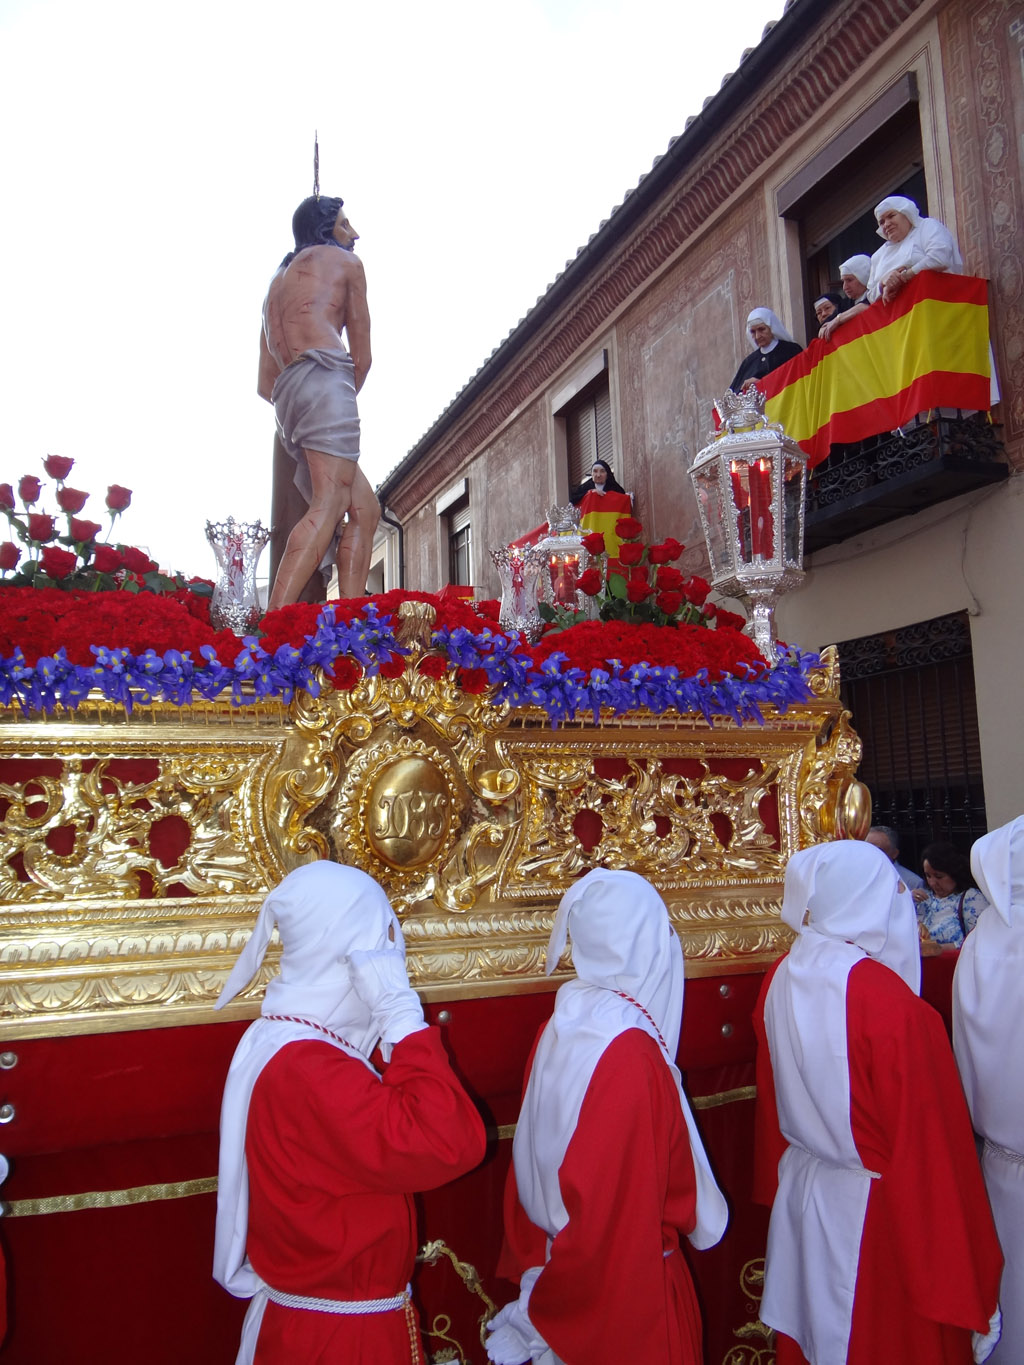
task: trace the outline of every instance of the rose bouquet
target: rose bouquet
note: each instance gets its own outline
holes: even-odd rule
[[[18,481],[17,496],[11,483],[0,483],[0,510],[6,516],[11,537],[0,545],[0,585],[63,590],[118,590],[134,593],[145,591],[166,594],[187,590],[208,596],[213,587],[205,580],[186,580],[182,575],[162,573],[155,561],[135,546],[108,543],[117,519],[131,504],[132,491],[117,484],[109,485],[104,506],[110,519],[106,540],[99,542],[102,524],[80,516],[91,495],[66,484],[75,460],[51,454],[43,462],[45,473],[56,482],[53,512],[42,510],[43,482],[37,475],[25,475]]]

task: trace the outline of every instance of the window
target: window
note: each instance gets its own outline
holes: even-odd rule
[[[467,478],[461,478],[437,498],[435,508],[439,523],[442,576],[447,570],[447,582],[456,585],[472,585],[472,572],[470,499]]]
[[[571,488],[589,478],[595,461],[601,459],[612,465],[613,461],[612,423],[608,376],[606,371],[574,400],[565,413],[569,482]]]
[[[886,195],[904,195],[916,201],[924,215],[928,212],[916,78],[909,72],[795,174],[776,192],[780,215],[799,224],[804,271],[805,305],[808,338],[817,335],[818,325],[813,313],[813,303],[821,293],[839,288],[839,264],[854,254],[872,254],[881,244],[872,208]]]
[[[471,556],[471,530],[469,501],[467,495],[461,503],[447,510],[449,556],[449,583],[468,586],[472,583]]]
[[[900,835],[901,862],[917,870],[921,851],[932,840],[949,841],[964,849],[987,829],[969,619],[965,613],[956,613],[875,635],[839,643],[843,703],[852,713],[852,724],[863,741],[864,754],[858,775],[871,791],[874,823],[893,826]]]
[[[556,420],[556,429],[560,429],[559,446],[563,438],[569,490],[589,478],[595,460],[602,459],[614,468],[614,441],[609,376],[608,351],[602,349],[576,370],[569,381],[552,399],[552,411]]]

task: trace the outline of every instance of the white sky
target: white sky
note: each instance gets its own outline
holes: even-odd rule
[[[270,275],[291,244],[291,211],[312,188],[312,130],[319,129],[322,192],[344,196],[366,265],[375,363],[360,399],[364,469],[375,484],[403,457],[652,163],[782,9],[784,0],[434,0],[380,0],[360,5],[221,0],[0,0],[0,253],[5,273],[0,350],[4,423],[0,481],[15,481],[53,451],[77,459],[70,483],[95,494],[81,515],[100,521],[106,485],[118,481],[136,492],[117,536],[149,548],[163,567],[214,576],[204,532],[206,518],[268,516],[273,412],[255,393],[260,307]]]

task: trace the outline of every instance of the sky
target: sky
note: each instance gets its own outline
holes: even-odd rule
[[[273,412],[255,392],[261,303],[274,268],[291,245],[290,214],[312,188],[313,134],[319,134],[321,191],[344,197],[367,274],[374,361],[360,400],[363,469],[375,484],[403,458],[668,144],[783,9],[783,0],[484,0],[390,0],[344,5],[186,0],[162,7],[130,0],[0,0],[0,257],[5,263],[0,354],[4,419],[0,483],[38,472],[48,452],[76,459],[69,484],[94,494],[81,515],[100,521],[108,483],[135,490],[116,537],[148,549],[164,568],[214,576],[204,523],[226,517],[269,520]]]

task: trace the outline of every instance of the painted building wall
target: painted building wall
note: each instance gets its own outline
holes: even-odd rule
[[[435,587],[446,580],[433,497],[459,474],[468,478],[472,508],[474,581],[483,595],[498,595],[497,579],[486,552],[540,523],[551,501],[566,499],[567,484],[555,397],[602,352],[606,352],[616,438],[616,470],[652,536],[674,535],[688,545],[685,568],[700,570],[705,557],[688,476],[689,463],[709,439],[712,406],[745,354],[745,319],[752,306],[769,303],[804,341],[800,232],[778,214],[777,192],[909,71],[916,77],[929,211],[952,227],[969,272],[989,276],[993,341],[1003,400],[997,412],[1013,474],[1024,467],[1024,18],[1018,0],[857,0],[843,7],[782,60],[755,103],[716,136],[607,259],[582,280],[576,293],[451,429],[444,431],[390,500],[408,526],[410,586]],[[1024,522],[1019,478],[930,509],[810,557],[806,585],[779,610],[781,634],[810,648],[962,610],[970,612],[989,822],[1003,821],[1024,808],[1020,776],[1024,754],[1014,702],[1023,663],[1018,599],[1024,564]]]

